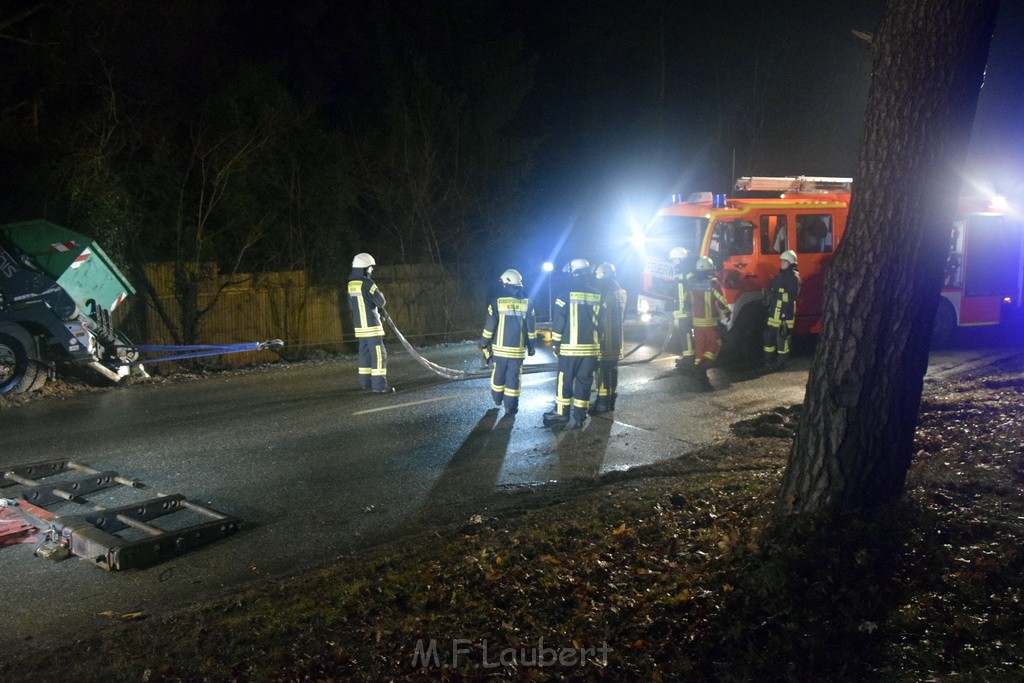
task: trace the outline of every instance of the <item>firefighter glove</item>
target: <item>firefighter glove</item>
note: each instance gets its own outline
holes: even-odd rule
[[[560,343],[554,343],[553,346],[553,352],[556,357],[559,356],[560,348]]]
[[[535,348],[534,344],[530,343],[528,344],[527,345],[527,352],[528,356],[534,356],[535,354]]]

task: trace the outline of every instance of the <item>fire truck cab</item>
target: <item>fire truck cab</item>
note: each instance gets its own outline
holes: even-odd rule
[[[796,308],[796,334],[819,332],[825,273],[844,230],[848,213],[851,178],[801,177],[746,177],[738,179],[732,196],[698,193],[661,210],[646,231],[647,247],[637,308],[642,320],[652,320],[670,309],[676,297],[671,265],[664,259],[671,247],[684,246],[694,259],[705,254],[713,260],[725,295],[732,308],[731,326],[726,336],[726,344],[744,357],[760,353],[765,312],[761,304],[762,292],[779,270],[779,256],[789,248],[797,252],[802,285]]]
[[[642,321],[653,321],[669,313],[675,304],[676,292],[672,266],[667,260],[668,250],[679,245],[689,251],[691,262],[704,255],[712,258],[732,315],[723,350],[748,358],[759,358],[765,314],[761,294],[779,269],[779,255],[788,248],[796,252],[802,284],[796,306],[795,335],[820,332],[826,271],[847,224],[852,178],[795,176],[797,177],[739,177],[733,195],[698,193],[660,210],[645,231],[645,252],[637,310]],[[1020,311],[1022,303],[1022,247],[1024,236],[1020,214],[990,199],[964,197],[951,233],[950,250],[943,291],[933,337],[938,346],[947,342],[956,327],[999,324],[1009,310]]]

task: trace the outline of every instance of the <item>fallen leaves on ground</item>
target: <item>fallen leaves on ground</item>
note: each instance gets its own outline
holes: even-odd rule
[[[311,574],[270,582],[212,603],[101,630],[82,644],[20,651],[0,665],[0,678],[31,670],[40,678],[180,680],[682,680],[1006,680],[1024,671],[1024,488],[1024,366],[1019,355],[988,374],[929,387],[923,402],[913,465],[903,501],[874,520],[854,520],[828,527],[772,526],[771,514],[789,443],[780,430],[794,430],[800,407],[786,407],[734,427],[742,435],[674,462],[604,479],[570,499],[509,516],[473,516],[426,538],[405,539]]]

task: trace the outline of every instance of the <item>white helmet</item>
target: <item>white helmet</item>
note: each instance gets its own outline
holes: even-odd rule
[[[358,254],[353,258],[352,267],[355,268],[365,268],[377,265],[373,257],[369,254],[364,252]]]
[[[616,276],[616,269],[613,263],[607,262],[603,262],[596,267],[595,272],[596,279],[615,278]]]
[[[571,273],[575,275],[583,271],[589,271],[590,267],[590,263],[586,259],[579,258],[573,259],[570,263],[570,269]]]
[[[696,262],[696,271],[710,271],[714,269],[714,264],[711,258],[707,256],[703,256]]]
[[[516,269],[508,269],[501,274],[500,278],[501,284],[516,286],[522,286],[522,276]]]
[[[677,246],[671,249],[669,253],[669,259],[671,260],[675,259],[684,260],[688,257],[688,252],[685,248]]]
[[[786,261],[793,265],[797,265],[797,257],[796,253],[792,250],[785,250],[780,256],[780,260]]]

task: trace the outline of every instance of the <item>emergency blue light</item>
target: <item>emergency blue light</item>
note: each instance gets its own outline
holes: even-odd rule
[[[726,207],[726,194],[722,193],[721,195],[717,193],[713,195],[713,208],[719,209]]]

